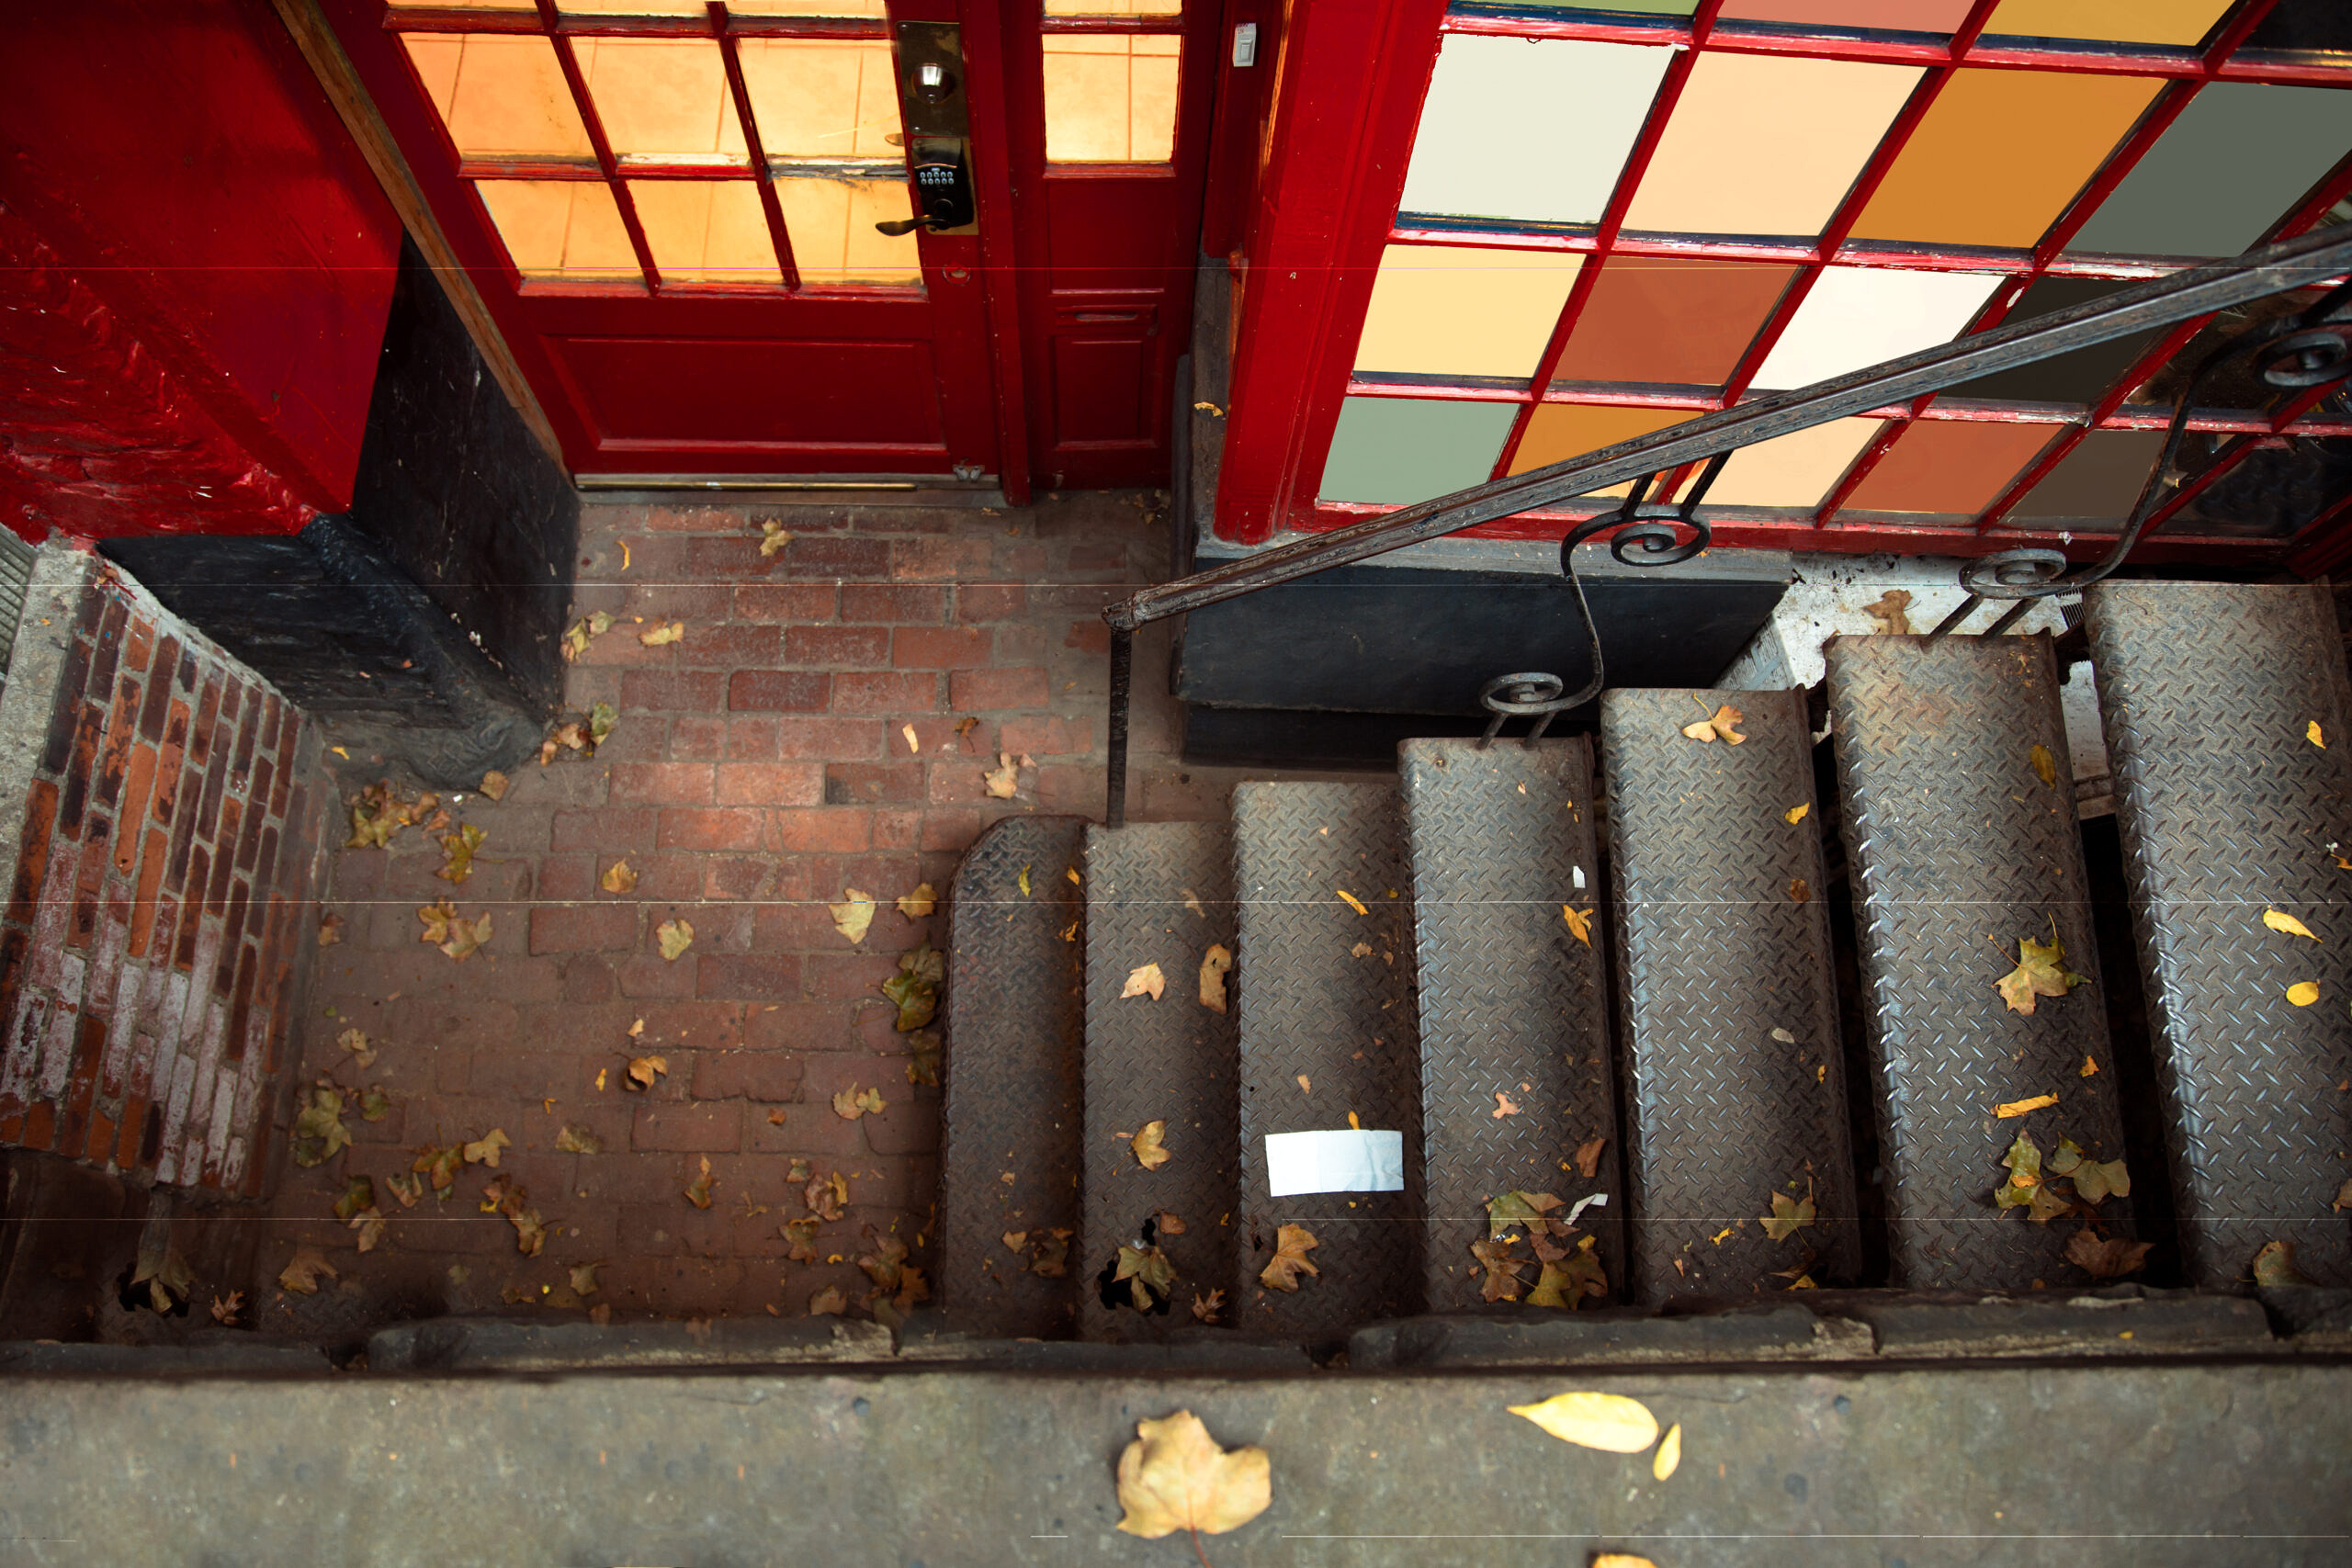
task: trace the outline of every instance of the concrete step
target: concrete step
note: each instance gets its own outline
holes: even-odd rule
[[[1085,866],[1085,1068],[1082,1214],[1076,1264],[1080,1330],[1085,1338],[1117,1341],[1159,1340],[1196,1326],[1193,1298],[1232,1293],[1235,1223],[1238,1204],[1238,1031],[1228,972],[1224,1012],[1201,1002],[1200,970],[1210,947],[1221,946],[1229,964],[1237,947],[1232,830],[1227,823],[1162,822],[1087,830]],[[1177,1272],[1176,1292],[1148,1313],[1137,1311],[1130,1295],[1106,1304],[1097,1279],[1123,1244],[1140,1243],[1148,1232]],[[1147,1169],[1133,1154],[1131,1135],[1153,1121],[1165,1122],[1166,1162]],[[1160,998],[1121,996],[1132,973],[1144,964],[1157,964],[1166,983]],[[1183,1229],[1174,1235],[1156,1216],[1173,1214]]]
[[[1589,742],[1581,737],[1528,745],[1511,739],[1480,749],[1470,739],[1410,739],[1400,748],[1400,774],[1413,881],[1427,1215],[1423,1274],[1430,1310],[1482,1310],[1487,1273],[1470,1249],[1488,1237],[1487,1201],[1511,1190],[1600,1200],[1577,1224],[1595,1239],[1613,1300],[1623,1276],[1623,1216],[1614,1087],[1598,919],[1580,942],[1563,915],[1563,906],[1593,919],[1601,906]],[[1606,1140],[1597,1170],[1588,1178],[1572,1168],[1575,1150],[1595,1137]],[[1536,1283],[1535,1262],[1522,1242],[1525,1283]]]
[[[1804,693],[1676,690],[1613,690],[1601,707],[1627,1102],[1624,1131],[1634,1233],[1633,1294],[1643,1303],[1786,1290],[1801,1275],[1825,1286],[1855,1281],[1861,1261],[1821,837]],[[1742,744],[1695,741],[1681,730],[1728,703],[1745,715]],[[1813,1222],[1775,1242],[1759,1224],[1776,1196],[1814,1202]]]
[[[2171,1185],[2183,1260],[2192,1282],[2218,1287],[2246,1277],[2256,1254],[2271,1240],[2291,1243],[2301,1273],[2322,1284],[2352,1285],[2352,1224],[2332,1208],[2352,1146],[2352,1040],[2343,1011],[2352,994],[2352,877],[2336,860],[2352,848],[2352,712],[2333,607],[2324,587],[2118,581],[2097,584],[2086,597],[2086,620],[2104,718],[2160,1092],[2165,1103]],[[2267,909],[2293,916],[2319,936],[2317,942],[2264,926]],[[2298,1008],[2287,997],[2290,985],[2316,982],[2319,1001]]]

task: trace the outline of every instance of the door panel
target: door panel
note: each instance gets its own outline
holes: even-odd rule
[[[944,446],[941,411],[930,344],[873,341],[819,343],[746,339],[708,341],[616,338],[548,339],[605,447],[674,445],[704,449],[734,443],[786,454],[845,453],[865,446],[908,454]],[[759,399],[736,395],[742,386],[766,389]]]

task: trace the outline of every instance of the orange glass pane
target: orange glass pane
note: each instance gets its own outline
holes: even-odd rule
[[[720,48],[715,39],[585,38],[575,40],[574,51],[609,143],[616,156],[665,162],[711,160],[741,164],[746,153],[741,128],[725,79]]]
[[[388,8],[394,11],[412,9],[463,10],[491,12],[536,11],[535,0],[387,0]]]
[[[729,16],[754,16],[862,18],[886,18],[886,0],[728,0]],[[559,10],[562,15],[650,16],[707,17],[707,6],[701,0],[560,0]],[[436,4],[439,0],[406,0],[413,4]],[[526,0],[521,8],[535,8]]]
[[[864,180],[797,176],[775,181],[797,271],[805,287],[921,285],[920,248],[914,233],[888,237],[876,232],[876,222],[904,220],[913,214],[904,180]]]
[[[475,186],[518,271],[526,278],[559,278],[585,280],[641,279],[642,275],[609,188],[599,181],[478,181]]]
[[[2235,0],[2002,0],[1984,28],[1987,35],[1999,34],[2191,47],[2199,42]]]
[[[1354,359],[1358,371],[1526,378],[1533,375],[1583,259],[1568,254],[1468,247],[1390,245],[1384,254]]]
[[[754,183],[748,181],[661,180],[630,182],[629,192],[655,265],[664,281],[781,285],[781,272]]]
[[[461,159],[522,156],[585,158],[591,155],[589,141],[549,39],[540,36],[484,34],[403,34],[401,40]]]
[[[1736,450],[1705,497],[1705,505],[1804,508],[1816,507],[1879,429],[1881,421],[1850,417],[1774,438]]]
[[[1173,16],[1182,12],[1182,0],[1045,0],[1043,14],[1049,17]]]
[[[1165,163],[1173,157],[1181,39],[1173,35],[1048,34],[1043,39],[1046,159],[1060,163]]]
[[[2155,79],[2116,75],[1962,69],[1953,73],[1862,213],[1854,231],[1855,239],[2030,248],[2039,240],[2145,110],[2164,84]]]
[[[1697,416],[1689,411],[1546,403],[1534,408],[1510,468],[1510,474],[1516,475],[1577,457],[1601,448],[1654,433]],[[1590,493],[1622,497],[1630,490],[1630,482]]]
[[[887,39],[746,39],[740,43],[740,58],[763,152],[771,158],[835,158],[899,159],[902,153],[888,139],[901,132],[891,47]]]
[[[1659,383],[1717,387],[1724,381],[1797,271],[1796,267],[1696,259],[1618,256],[1606,262],[1578,316],[1556,372],[1557,380]]]
[[[1969,12],[1970,0],[1727,0],[1718,17],[1724,21],[1747,20],[1825,26],[1948,33],[1957,28]]]
[[[1894,442],[1843,505],[1846,512],[1935,513],[1974,515],[1996,500],[2008,482],[2046,446],[2058,426],[1941,421],[1915,421]]]

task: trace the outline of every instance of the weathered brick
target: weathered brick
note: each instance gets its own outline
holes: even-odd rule
[[[882,754],[887,726],[872,717],[789,717],[779,721],[773,754],[786,759],[847,759],[870,758]]]
[[[955,591],[955,615],[958,622],[969,624],[1012,620],[1023,615],[1025,606],[1025,592],[1022,586],[1007,583],[967,583],[958,585]]]
[[[666,750],[669,761],[675,762],[721,761],[726,755],[729,721],[722,716],[683,716],[671,720]]]
[[[765,838],[763,812],[747,808],[665,808],[662,813],[657,842],[658,848],[710,851],[741,851],[760,849]]]
[[[746,670],[734,672],[727,682],[727,708],[739,711],[822,712],[828,707],[835,678],[820,672]]]
[[[786,630],[784,637],[785,660],[795,664],[849,666],[854,668],[873,668],[887,665],[890,660],[891,632],[887,626],[795,626]]]
[[[9,905],[8,919],[29,924],[35,917],[37,899],[47,874],[52,827],[60,793],[51,782],[36,779],[28,790],[25,829]]]
[[[1071,622],[1061,642],[1064,648],[1078,649],[1091,656],[1107,657],[1110,649],[1111,626],[1099,619]]]
[[[869,813],[862,808],[819,807],[807,809],[784,809],[770,813],[775,850],[786,852],[848,852],[865,849],[870,841]]]
[[[832,584],[809,582],[773,583],[742,586],[734,591],[733,614],[743,620],[780,623],[803,623],[831,620],[835,613],[836,589]]]
[[[694,979],[695,994],[704,998],[764,1003],[797,1001],[799,997],[801,961],[797,955],[777,953],[748,955],[712,953],[702,954],[695,962]]]
[[[724,625],[708,626],[690,625],[684,637],[671,649],[677,665],[688,668],[724,670],[773,664],[778,660],[781,635],[778,627],[768,625]]]
[[[965,626],[946,627],[899,627],[892,634],[891,661],[895,667],[911,669],[975,669],[988,665],[992,635],[986,628]]]
[[[801,534],[787,547],[783,558],[783,575],[795,578],[832,577],[846,579],[882,579],[888,576],[890,561],[889,544],[878,539],[834,537],[811,537]]]
[[[672,761],[654,763],[614,763],[611,771],[608,798],[616,805],[707,805],[713,800],[713,767],[712,763]]]
[[[846,806],[905,805],[923,801],[923,763],[911,759],[905,761],[880,763],[832,763],[823,770],[823,803],[828,805]]]
[[[949,591],[944,588],[899,584],[843,585],[841,590],[841,618],[846,623],[877,623],[905,625],[939,625],[944,620]]]
[[[695,1066],[692,1093],[699,1100],[743,1099],[760,1101],[780,1102],[795,1100],[802,1078],[802,1062],[792,1054],[781,1052],[739,1050],[698,1052]]]
[[[1042,756],[1051,754],[1086,754],[1091,751],[1091,725],[1090,720],[1045,716],[1008,718],[1001,728],[999,743],[1005,751]]]
[[[724,763],[716,768],[716,800],[722,805],[749,806],[811,806],[825,799],[825,769],[814,762],[774,762],[770,763]]]
[[[669,711],[708,713],[719,710],[726,692],[726,678],[718,671],[630,670],[622,674],[621,705],[624,710]]]
[[[650,808],[566,808],[554,812],[550,826],[550,846],[557,853],[651,849],[655,844],[658,813]]]
[[[1012,669],[958,670],[950,674],[951,706],[960,710],[993,710],[1045,707],[1049,700],[1047,673],[1043,668]]]
[[[528,951],[534,955],[575,952],[630,950],[638,944],[639,921],[637,908],[629,904],[539,905],[530,910]]]
[[[709,1153],[735,1151],[741,1142],[742,1106],[729,1101],[707,1104],[643,1103],[638,1106],[630,1135],[630,1146],[638,1151]]]
[[[937,705],[938,677],[931,672],[930,671],[846,672],[832,677],[831,708],[836,712],[905,715],[933,711]]]

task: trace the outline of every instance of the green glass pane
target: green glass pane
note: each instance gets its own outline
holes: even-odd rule
[[[1326,502],[1406,505],[1487,481],[1518,412],[1515,404],[1430,400],[1351,397],[1345,400],[1323,474],[1319,495]]]
[[[2069,247],[2074,251],[2121,254],[2209,256],[2235,254],[2248,247],[2352,147],[2352,90],[2224,83],[2205,87],[2086,223]]]

